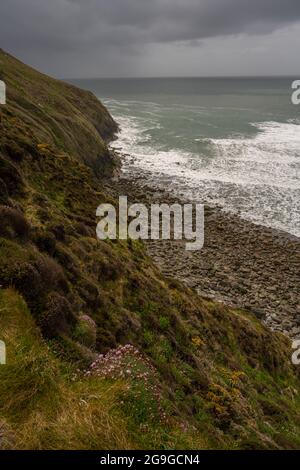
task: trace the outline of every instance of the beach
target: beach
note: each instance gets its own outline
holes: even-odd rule
[[[271,329],[282,333],[294,339],[300,338],[300,304],[299,300],[300,284],[299,270],[300,262],[300,239],[285,232],[258,225],[215,207],[205,206],[205,238],[204,247],[199,251],[185,251],[185,240],[153,240],[145,241],[148,253],[166,276],[178,279],[188,286],[196,290],[201,297],[214,300],[239,309],[244,309],[251,312]],[[145,175],[132,177],[129,173],[120,173],[107,187],[113,196],[127,195],[130,203],[142,203],[149,205],[156,203],[164,203],[168,204],[194,202],[177,198],[160,188],[155,188]]]
[[[118,181],[113,183],[115,196],[126,195],[134,202],[157,203],[190,203],[205,204],[205,241],[202,251],[185,251],[185,241],[158,240],[146,242],[148,252],[166,276],[175,277],[197,291],[200,296],[251,312],[274,331],[279,331],[292,338],[300,338],[300,280],[299,271],[300,261],[299,164],[300,160],[299,145],[300,125],[297,107],[291,105],[290,92],[291,79],[287,78],[200,79],[160,79],[100,81],[82,81],[79,85],[92,89],[105,103],[119,125],[119,131],[110,147],[120,158],[122,166]]]

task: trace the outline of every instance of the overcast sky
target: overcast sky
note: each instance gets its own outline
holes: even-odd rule
[[[186,76],[239,75],[300,75],[300,0],[0,0],[0,47],[47,73],[64,78],[127,76]]]

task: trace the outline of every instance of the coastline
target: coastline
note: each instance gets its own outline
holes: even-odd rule
[[[194,290],[175,280],[181,276],[196,287],[200,284],[202,296],[219,295],[221,283],[212,284],[225,269],[238,245],[242,243],[242,234],[232,233],[227,250],[223,251],[224,231],[231,227],[226,219],[220,231],[220,215],[207,208],[207,252],[191,253],[191,259],[185,260],[186,252],[171,241],[169,246],[148,244],[148,252],[160,258],[156,264],[146,253],[147,244],[130,240],[101,240],[96,237],[96,205],[117,204],[116,195],[128,195],[131,201],[172,201],[171,195],[155,191],[156,181],[144,180],[142,172],[123,178],[126,168],[117,153],[109,151],[107,129],[111,138],[118,128],[108,111],[90,92],[76,89],[37,72],[0,51],[0,57],[9,91],[9,104],[1,109],[0,138],[0,339],[6,346],[7,356],[0,387],[0,448],[11,450],[30,449],[130,449],[196,451],[200,449],[265,450],[299,448],[299,371],[290,339],[282,334],[273,333],[251,313],[201,298]],[[172,278],[166,278],[157,267],[158,262],[164,262]],[[235,266],[235,271],[241,271],[241,262]],[[277,282],[282,273],[279,264],[278,275]],[[227,291],[234,299],[235,291]]]
[[[184,240],[149,240],[144,242],[148,253],[165,276],[177,279],[189,287],[195,289],[201,297],[223,303],[231,307],[243,309],[251,312],[272,330],[283,333],[293,339],[300,338],[300,304],[299,300],[300,284],[299,272],[300,260],[300,239],[285,232],[255,224],[236,215],[227,213],[218,208],[205,206],[205,242],[202,251],[186,252]],[[164,190],[153,187],[144,174],[141,178],[120,172],[113,179],[113,185],[107,188],[113,196],[127,195],[130,203],[139,202],[148,205],[155,203],[183,203],[191,202],[170,194]]]

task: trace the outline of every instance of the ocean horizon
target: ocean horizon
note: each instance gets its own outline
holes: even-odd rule
[[[118,138],[112,145],[124,154],[123,171],[146,175],[156,187],[163,187],[172,193],[200,202],[218,206],[253,222],[284,231],[300,237],[300,214],[299,209],[300,187],[300,121],[299,108],[291,103],[293,77],[202,77],[166,78],[142,78],[71,80],[75,84],[92,91],[106,106],[120,126]]]

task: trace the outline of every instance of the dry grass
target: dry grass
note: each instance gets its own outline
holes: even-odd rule
[[[56,408],[49,410],[49,404],[40,409],[35,410],[16,432],[16,449],[48,449],[52,450],[63,449],[81,449],[86,450],[109,449],[133,449],[134,447],[127,435],[126,424],[112,412],[116,406],[119,394],[123,388],[123,384],[116,383],[109,385],[98,380],[93,384],[81,383],[74,386],[65,385],[61,384],[57,391],[57,398],[60,402]]]
[[[14,212],[10,211],[7,226],[0,239],[0,285],[17,290],[0,290],[0,336],[7,344],[9,365],[0,369],[0,446],[7,448],[89,448],[195,449],[200,448],[300,448],[299,421],[299,378],[290,361],[290,345],[282,335],[272,334],[249,314],[204,300],[178,282],[163,278],[146,254],[142,243],[121,241],[109,242],[95,240],[95,209],[100,202],[112,202],[104,184],[95,175],[111,174],[116,162],[109,156],[103,139],[114,131],[115,125],[107,112],[93,95],[35,72],[0,50],[0,72],[8,85],[8,105],[1,109],[0,124],[0,204],[21,211],[30,228],[29,232],[19,229]],[[162,405],[169,422],[148,422],[150,398],[140,384],[135,384],[135,393],[122,393],[126,383],[104,378],[72,378],[77,367],[86,367],[94,358],[95,351],[104,353],[129,342],[149,359],[159,375]],[[79,320],[84,316],[91,317],[96,326],[91,341]]]
[[[0,290],[0,325],[1,337],[6,343],[8,354],[8,365],[0,367],[0,449],[36,450],[45,449],[49,450],[70,449],[78,450],[160,448],[164,439],[164,448],[180,448],[193,449],[209,447],[208,441],[198,431],[184,432],[176,421],[170,427],[160,428],[141,433],[139,427],[130,416],[126,417],[122,411],[121,400],[128,394],[129,384],[124,380],[116,380],[93,377],[86,378],[56,357],[41,336],[23,299],[12,289]]]
[[[0,325],[1,337],[7,345],[8,357],[8,365],[0,368],[0,417],[2,434],[0,444],[4,448],[31,449],[97,449],[134,448],[126,433],[126,423],[113,410],[117,409],[118,397],[124,389],[124,383],[104,381],[98,378],[72,381],[72,371],[64,368],[51,353],[48,347],[39,334],[24,301],[12,290],[0,291]]]

